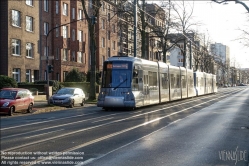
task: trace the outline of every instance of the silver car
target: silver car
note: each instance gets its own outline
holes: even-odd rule
[[[51,104],[59,106],[67,106],[72,108],[77,104],[81,104],[79,105],[84,106],[85,100],[85,94],[82,89],[79,88],[66,87],[59,89],[52,97],[51,95],[50,102]]]

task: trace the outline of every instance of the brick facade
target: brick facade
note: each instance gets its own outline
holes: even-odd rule
[[[39,2],[34,0],[32,5],[27,5],[25,1],[1,1],[1,12],[4,12],[6,14],[1,14],[3,27],[1,30],[5,35],[1,35],[1,44],[3,44],[3,48],[1,48],[1,55],[2,53],[1,62],[1,73],[10,77],[14,77],[13,76],[14,71],[19,71],[14,75],[16,75],[15,79],[19,82],[27,82],[25,81],[31,82],[35,79],[39,79],[39,73],[38,75],[39,67],[39,61],[38,44],[39,36],[36,34],[39,34]],[[15,18],[20,21],[19,26],[13,25],[13,11],[19,12],[19,16]],[[18,49],[18,54],[13,53],[13,39],[19,40]],[[30,31],[27,30],[27,16],[32,17],[32,30]],[[31,49],[32,54],[27,54],[27,48]],[[32,46],[28,48],[27,45]]]

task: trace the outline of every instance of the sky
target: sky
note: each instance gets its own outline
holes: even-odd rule
[[[244,68],[249,68],[249,48],[246,48],[242,43],[243,41],[236,40],[242,35],[242,32],[238,30],[239,28],[246,29],[246,23],[248,28],[249,26],[249,14],[245,8],[240,4],[235,4],[235,2],[229,2],[225,5],[212,2],[208,1],[195,1],[194,6],[194,11],[193,15],[195,20],[201,22],[201,26],[197,27],[198,32],[207,34],[213,43],[221,43],[230,47],[230,53],[231,65],[234,66]],[[242,1],[248,5],[249,7],[249,1]]]

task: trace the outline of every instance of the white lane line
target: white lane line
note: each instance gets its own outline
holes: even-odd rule
[[[104,119],[102,119],[97,121],[91,122],[94,123],[95,123],[107,120],[112,119],[114,118],[112,117]]]
[[[16,126],[3,128],[0,128],[0,131],[11,129],[16,128],[27,126],[38,124],[44,123],[48,122],[61,120],[66,119],[70,119],[71,118],[84,116],[98,113],[96,112],[92,113],[79,115],[68,117],[60,118],[58,119],[48,120],[40,122],[37,122],[26,124]]]
[[[112,114],[108,115],[99,117],[93,118],[88,119],[74,122],[68,123],[63,124],[49,127],[40,129],[33,131],[31,131],[23,133],[11,135],[3,137],[0,138],[0,140],[13,137],[18,136],[24,135],[27,134],[36,132],[45,130],[59,127],[66,126],[79,123],[86,121],[94,120],[97,119],[110,116],[117,115],[115,114]]]
[[[167,109],[168,108],[175,107],[175,105],[172,105],[172,106],[156,110],[148,112],[143,113],[138,115],[130,116],[132,117],[125,118],[118,120],[114,120],[116,121],[109,122],[99,125],[83,129],[67,133],[52,137],[49,138],[36,141],[21,145],[18,146],[5,149],[2,149],[2,151],[11,151],[11,150],[20,148],[31,145],[43,142],[54,139],[70,135],[78,133],[89,130],[96,128],[102,127],[107,125],[123,121],[134,118],[140,116],[148,114],[155,112],[156,112]],[[181,111],[176,112],[168,115],[166,117],[177,114],[178,113],[185,111],[185,110],[193,108],[198,106],[209,102],[226,96],[230,96],[232,94],[228,94],[215,98],[206,102],[201,103],[197,105],[184,109]],[[158,118],[157,121],[163,118],[165,117],[160,117],[162,118]]]
[[[48,134],[53,133],[64,130],[65,129],[59,129],[61,130],[57,130],[53,131],[40,134],[39,134],[32,136],[25,137],[26,139],[29,138],[38,137],[39,136]]]
[[[111,114],[109,115],[96,118],[89,119],[75,122],[65,124],[54,126],[49,127],[41,129],[34,131],[23,133],[12,135],[4,137],[1,137],[0,140],[13,137],[22,135],[35,132],[37,131],[41,131],[49,129],[63,126],[68,125],[79,123],[89,120],[92,120],[100,118],[107,117],[112,115],[125,114],[123,113],[114,113],[116,114]],[[183,103],[177,104],[179,105],[173,105],[176,106],[180,106],[180,105],[192,102],[194,102],[197,100],[195,99],[190,99],[193,101],[188,101]],[[143,111],[137,111],[130,113],[131,114],[136,114],[141,112]],[[206,96],[208,97],[204,97],[204,98],[208,98],[211,96]],[[198,98],[198,100],[204,99],[202,98]],[[165,109],[168,108],[172,108],[170,107],[166,107]],[[166,106],[168,105],[164,105],[162,106]],[[80,116],[82,116],[81,114]]]
[[[87,160],[77,164],[76,166],[79,166],[88,164],[97,159],[98,158],[91,158]]]
[[[85,147],[98,142],[108,139],[113,137],[124,133],[138,128],[143,126],[147,125],[156,121],[159,121],[166,118],[183,112],[192,108],[193,108],[197,107],[201,105],[217,99],[217,98],[210,100],[196,105],[188,108],[186,108],[180,111],[175,112],[165,116],[151,120],[147,122],[131,127],[114,133],[104,136],[88,142],[76,146],[63,151],[61,152],[67,152],[74,151],[81,148]],[[40,162],[42,161],[45,161],[46,159],[42,160],[35,160]],[[55,157],[53,156],[48,156],[51,157]],[[54,156],[58,156],[60,155],[56,155]],[[6,151],[8,150],[3,150]],[[219,98],[221,98],[220,96]]]
[[[66,119],[77,117],[89,115],[98,113],[99,112],[96,112],[92,113],[79,115],[68,117],[56,119],[50,120],[39,122],[32,123],[21,125],[11,127],[1,128],[0,127],[0,131],[11,129],[20,127],[29,126],[31,125],[44,123],[54,121]],[[238,90],[237,90],[234,92],[241,91],[241,89],[240,89]],[[134,115],[136,113],[135,111]],[[185,102],[188,103],[190,102]],[[201,99],[203,99],[202,97]],[[185,104],[184,102],[183,104]],[[167,106],[166,104],[165,106]],[[132,112],[131,114],[133,114]]]

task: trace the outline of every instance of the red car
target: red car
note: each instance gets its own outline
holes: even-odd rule
[[[23,110],[27,110],[27,111],[29,114],[32,110],[34,103],[34,98],[29,90],[20,88],[4,88],[0,90],[0,113],[4,113],[10,115],[10,116],[15,112]]]

